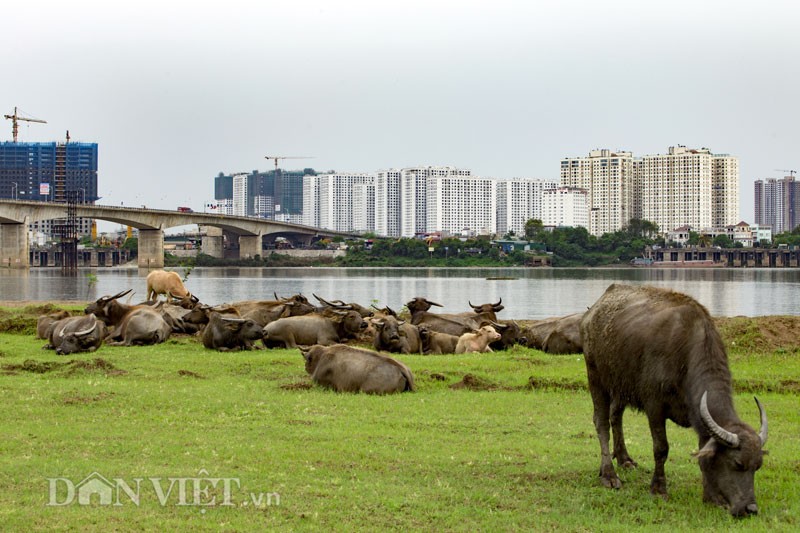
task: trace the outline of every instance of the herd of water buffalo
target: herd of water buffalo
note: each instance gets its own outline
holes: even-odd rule
[[[313,382],[340,391],[388,393],[416,390],[411,369],[385,353],[422,354],[489,352],[521,344],[552,353],[584,353],[595,423],[601,450],[600,479],[607,488],[620,488],[621,482],[611,462],[615,459],[619,467],[637,466],[626,449],[622,426],[623,411],[630,406],[648,415],[655,461],[651,493],[667,497],[664,467],[668,453],[666,419],[695,430],[699,443],[698,462],[702,473],[704,500],[727,508],[735,517],[757,513],[753,476],[761,466],[767,434],[767,414],[756,398],[762,424],[758,432],[737,417],[732,398],[732,381],[724,344],[706,309],[691,297],[670,290],[644,286],[612,285],[587,312],[535,322],[523,328],[513,321],[498,320],[503,302],[469,306],[473,309],[459,314],[432,313],[431,308],[440,305],[418,296],[405,304],[409,314],[402,320],[394,310],[319,298],[316,306],[302,295],[266,300],[253,300],[216,306],[205,305],[187,291],[176,273],[157,271],[147,277],[147,301],[136,305],[119,302],[130,290],[89,303],[84,315],[71,317],[65,312],[40,317],[36,333],[60,354],[97,350],[102,344],[128,345],[161,343],[174,333],[197,334],[206,348],[223,351],[253,349],[260,340],[264,347],[299,348]],[[353,346],[371,344],[374,350]],[[167,301],[157,300],[159,294],[166,295]]]

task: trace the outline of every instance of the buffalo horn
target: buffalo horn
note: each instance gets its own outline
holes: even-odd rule
[[[718,442],[732,448],[738,448],[740,443],[738,435],[727,430],[714,421],[708,409],[707,402],[707,391],[705,391],[701,399],[700,406],[700,415],[703,423],[706,428]]]
[[[502,304],[502,296],[499,301],[496,303],[491,305],[495,308],[496,308]]]
[[[481,307],[473,305],[470,300],[468,300],[468,304],[476,311]]]
[[[92,316],[93,325],[87,329],[73,332],[73,335],[77,337],[82,337],[90,334],[95,330],[97,326],[97,322],[93,315]]]
[[[241,323],[245,322],[246,319],[242,318],[234,318],[220,317],[222,320],[227,322],[234,323]]]
[[[444,307],[443,305],[433,302],[430,301],[426,299],[422,299],[428,304],[433,306]]]
[[[490,320],[490,325],[497,330],[503,331],[504,330],[510,327],[510,326],[506,324],[502,324],[491,321]]]
[[[768,436],[768,425],[766,412],[762,405],[756,397],[754,397],[755,401],[757,404],[760,414],[760,426],[759,435],[761,442],[762,446],[766,443]]]

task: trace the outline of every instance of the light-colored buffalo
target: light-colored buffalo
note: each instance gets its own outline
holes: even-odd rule
[[[494,351],[488,346],[492,342],[498,340],[502,337],[492,326],[486,325],[473,332],[465,333],[460,336],[457,344],[455,353],[459,354],[464,353],[477,352],[481,353]]]

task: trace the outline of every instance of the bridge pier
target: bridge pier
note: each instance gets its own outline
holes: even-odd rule
[[[202,236],[201,247],[201,253],[220,259],[224,258],[224,244],[223,229],[215,226],[202,226],[200,231],[206,233]]]
[[[255,256],[263,256],[262,246],[263,234],[259,232],[257,235],[239,235],[239,258],[244,259],[255,258]]]
[[[138,268],[164,268],[164,235],[162,229],[149,230],[143,229],[139,229],[138,246]]]
[[[0,224],[0,267],[9,268],[29,268],[29,245],[27,231],[28,220],[25,216],[25,222],[21,224]]]

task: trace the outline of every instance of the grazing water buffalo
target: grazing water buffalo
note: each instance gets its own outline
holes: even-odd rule
[[[283,346],[287,348],[295,348],[299,345],[309,345],[318,344],[327,345],[334,344],[347,339],[355,335],[362,329],[366,328],[367,324],[356,311],[328,311],[326,316],[315,313],[301,316],[282,318],[268,324],[263,329],[264,344],[268,347]]]
[[[305,363],[305,368],[315,383],[340,392],[360,392],[378,394],[387,394],[415,390],[413,375],[409,368],[400,362],[372,351],[339,344],[328,346],[315,345],[301,350]]]
[[[49,331],[49,344],[45,348],[55,349],[58,355],[64,355],[77,352],[94,351],[102,345],[104,334],[104,324],[92,314],[80,316],[63,318],[52,325]]]
[[[736,517],[758,512],[754,491],[754,474],[762,465],[762,447],[767,439],[767,419],[765,411],[756,398],[761,417],[761,430],[757,433],[739,418],[733,406],[731,378],[724,344],[706,309],[689,296],[668,290],[651,287],[637,287],[613,284],[585,314],[580,325],[590,390],[594,406],[594,420],[601,448],[600,478],[605,487],[620,488],[621,483],[611,462],[615,457],[619,466],[637,466],[626,450],[622,421],[624,409],[628,406],[644,411],[648,417],[653,443],[655,467],[651,484],[651,493],[666,497],[667,491],[664,467],[669,451],[665,424],[668,419],[683,427],[693,427],[699,438],[699,466],[702,473],[704,500],[727,508]],[[613,430],[613,454],[609,447],[610,429]]]
[[[226,316],[216,312],[210,312],[209,321],[202,333],[202,343],[207,348],[220,351],[249,350],[254,348],[253,342],[262,338],[262,327],[253,320]]]
[[[494,351],[489,346],[490,343],[500,339],[501,335],[490,325],[486,325],[473,332],[465,333],[459,337],[455,353],[484,352],[490,352]]]
[[[371,321],[376,329],[373,345],[376,350],[407,354],[414,353],[418,354],[422,353],[422,346],[419,331],[417,327],[400,320],[393,316],[385,316],[387,317]]]
[[[59,320],[69,317],[70,313],[65,309],[45,315],[39,316],[37,320],[36,334],[36,338],[41,339],[48,339],[50,335],[50,328]]]
[[[155,270],[148,274],[146,279],[147,289],[147,300],[156,300],[159,294],[165,294],[168,302],[175,297],[182,299],[185,298],[193,298],[184,285],[179,274],[173,271]],[[195,297],[194,302],[198,301]]]

